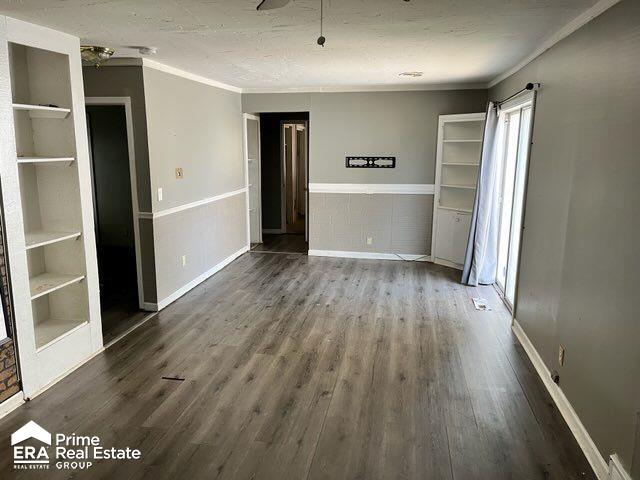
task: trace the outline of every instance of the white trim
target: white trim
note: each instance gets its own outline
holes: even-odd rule
[[[7,415],[20,406],[25,403],[23,392],[19,391],[1,403],[0,404],[0,419]]]
[[[423,255],[409,254],[382,253],[368,252],[338,251],[309,249],[308,256],[330,257],[364,259],[375,259],[403,261],[418,261],[431,262],[431,256],[427,254]]]
[[[402,84],[380,85],[325,86],[297,87],[255,87],[242,88],[242,93],[247,94],[288,93],[312,93],[335,92],[374,92],[397,91],[430,91],[453,90],[467,90],[486,89],[486,83],[446,83],[444,84]]]
[[[518,322],[513,318],[512,329],[528,356],[574,436],[594,471],[599,480],[606,480],[609,478],[608,467],[606,462],[600,453],[585,427],[562,390],[551,378],[550,372],[536,349]]]
[[[156,303],[150,302],[146,302],[145,301],[143,310],[148,311],[155,312],[153,311],[158,311],[158,304]]]
[[[619,458],[618,454],[614,454],[610,456],[609,467],[609,480],[633,480],[631,476],[624,468]]]
[[[226,266],[241,255],[250,250],[249,244],[239,250],[223,260],[207,271],[163,299],[158,302],[158,311],[163,309],[195,287]]]
[[[97,350],[84,359],[74,366],[57,377],[52,381],[28,396],[25,393],[25,400],[31,400],[38,396],[78,369],[98,355],[102,353],[105,349],[102,347]]]
[[[435,185],[431,184],[359,184],[337,183],[309,183],[309,193],[338,193],[383,194],[420,194],[433,195],[435,192]]]
[[[138,212],[139,206],[137,188],[137,177],[135,153],[135,145],[133,121],[132,104],[131,97],[85,97],[85,105],[124,105],[128,148],[131,198],[133,212]],[[138,304],[140,309],[145,309],[144,294],[143,285],[141,244],[138,220],[139,216],[134,215],[133,222],[135,253],[138,294]],[[93,176],[93,168],[91,170]]]
[[[245,177],[245,186],[247,190],[246,199],[246,212],[247,234],[247,244],[251,244],[251,221],[250,217],[251,207],[250,203],[249,178],[249,170],[251,162],[256,161],[258,170],[257,186],[258,216],[258,243],[262,243],[262,213],[261,190],[261,152],[260,129],[260,116],[251,114],[243,113],[243,130]],[[253,159],[249,158],[248,143],[248,127],[247,129],[248,120],[253,120],[257,122],[258,143],[257,147],[258,151],[257,158]]]
[[[145,58],[142,61],[142,66],[150,68],[201,83],[214,87],[238,93],[243,93],[241,88],[211,79],[185,71],[178,68],[163,64],[156,61]],[[108,65],[107,61],[106,65]]]
[[[157,212],[149,213],[151,212],[138,212],[138,215],[142,218],[148,218],[148,215],[151,215],[151,218],[155,219],[180,212],[186,210],[197,207],[239,194],[247,192],[247,188],[243,186],[242,188],[232,191],[186,204],[181,205]]]
[[[529,55],[515,66],[502,73],[496,77],[487,84],[487,88],[491,88],[502,81],[520,70],[559,42],[573,33],[620,1],[621,0],[601,0],[572,20],[563,27],[547,38]]]

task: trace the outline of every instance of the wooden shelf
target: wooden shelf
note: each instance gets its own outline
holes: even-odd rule
[[[68,162],[70,163],[75,161],[75,157],[18,157],[16,161],[20,164],[46,163],[63,162]]]
[[[37,231],[33,232],[25,233],[25,245],[27,250],[55,243],[62,241],[79,237],[82,233],[78,231]]]
[[[71,284],[76,283],[84,279],[86,275],[80,275],[49,273],[43,273],[29,280],[30,285],[31,299],[34,300],[40,297],[51,293]]]
[[[37,105],[14,103],[12,108],[15,110],[19,110],[28,111],[31,118],[66,118],[71,110],[67,108],[43,106],[44,105]]]
[[[448,188],[468,189],[475,190],[476,186],[458,185],[446,184],[442,184],[441,187]]]
[[[445,166],[468,166],[479,167],[479,163],[474,163],[468,162],[470,163],[456,162],[443,162],[442,165]]]
[[[79,328],[89,323],[86,319],[76,319],[72,320],[66,319],[48,319],[45,321],[40,323],[35,326],[35,334],[36,348],[39,350],[43,349],[70,334]]]
[[[452,139],[450,140],[443,140],[443,143],[481,143],[483,139]]]
[[[438,208],[440,209],[449,210],[467,213],[472,213],[472,209],[464,208],[449,206],[439,205]]]

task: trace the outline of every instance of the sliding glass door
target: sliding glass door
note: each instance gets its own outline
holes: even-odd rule
[[[500,160],[498,164],[500,169],[499,181],[501,186],[499,199],[500,219],[498,246],[498,260],[496,280],[497,287],[503,295],[507,305],[513,310],[515,299],[518,265],[523,217],[524,199],[532,117],[532,100],[530,99],[514,106],[503,108],[500,113],[499,147],[496,152]]]

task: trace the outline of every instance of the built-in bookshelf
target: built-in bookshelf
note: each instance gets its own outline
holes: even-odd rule
[[[20,21],[7,19],[7,37],[2,39],[9,59],[8,73],[10,84],[2,101],[11,111],[13,138],[11,146],[14,151],[12,158],[2,158],[2,186],[5,203],[10,202],[12,208],[5,209],[9,241],[8,246],[16,315],[16,327],[24,392],[29,396],[86,359],[102,345],[90,186],[91,182],[88,159],[78,40],[72,37]]]
[[[88,320],[88,301],[85,280],[83,243],[76,240],[82,235],[82,219],[78,173],[74,160],[76,154],[73,124],[74,119],[70,112],[71,99],[68,56],[11,42],[9,47],[16,142],[16,161],[19,167],[19,180],[27,255],[36,347],[39,348]]]
[[[473,208],[478,174],[484,122],[484,113],[451,115],[440,115],[437,150],[435,195],[433,225],[432,254],[435,262],[460,268],[464,260],[471,213]]]

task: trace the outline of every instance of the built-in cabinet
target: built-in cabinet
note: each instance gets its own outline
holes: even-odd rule
[[[3,109],[12,113],[3,116],[3,132],[8,133],[2,144],[2,184],[13,295],[15,304],[17,337],[23,385],[26,396],[32,395],[88,358],[102,347],[97,271],[91,200],[91,187],[78,39],[73,37],[12,19],[1,17],[6,36],[3,40],[3,81],[10,80],[4,87]]]
[[[432,254],[433,262],[461,269],[464,261],[469,232],[470,222],[475,196],[482,141],[485,113],[480,113],[455,115],[443,115],[439,117],[435,183],[435,199],[434,204]]]

